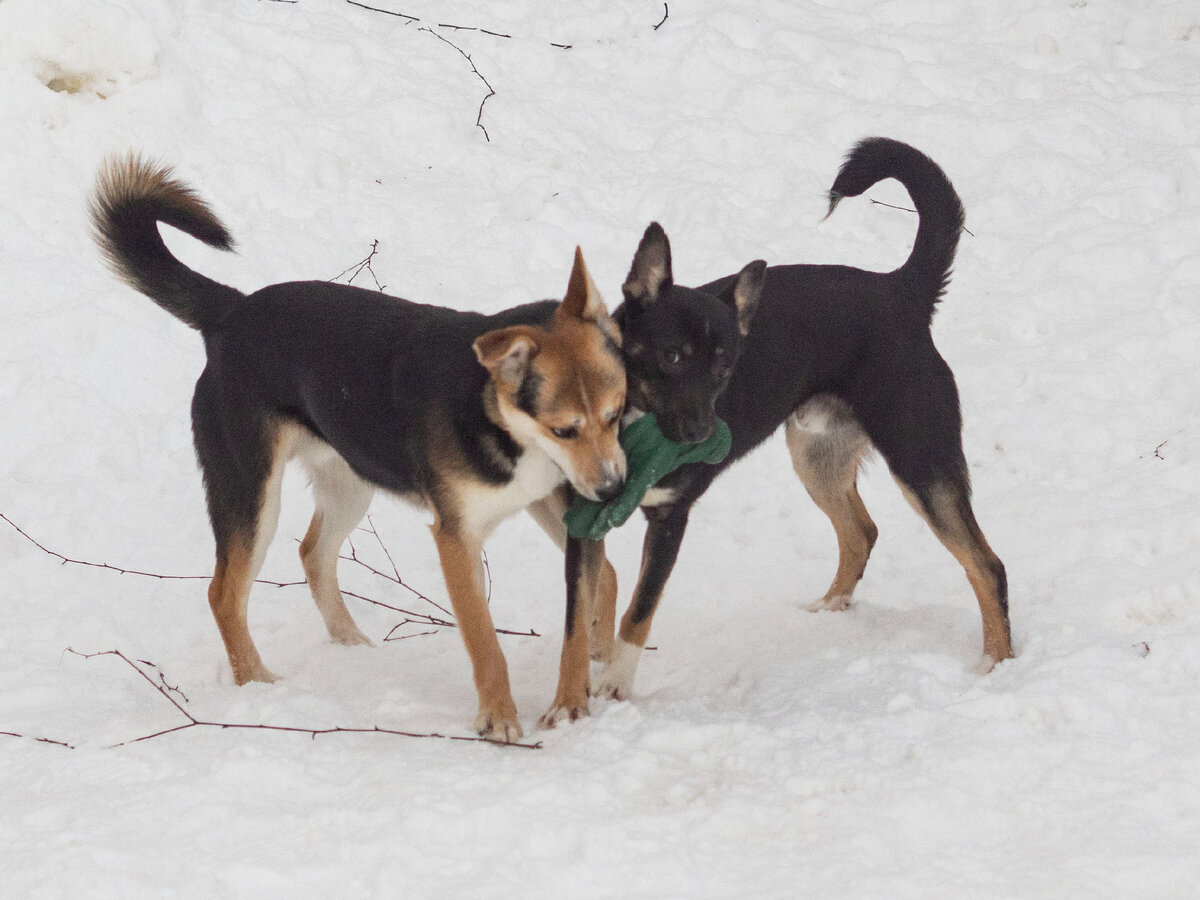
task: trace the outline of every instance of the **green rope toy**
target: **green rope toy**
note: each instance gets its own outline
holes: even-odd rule
[[[608,502],[594,501],[578,496],[564,516],[570,536],[577,539],[599,540],[611,529],[625,523],[639,505],[648,490],[662,478],[682,465],[693,462],[718,463],[728,455],[731,447],[731,431],[724,421],[718,419],[716,432],[709,438],[698,444],[687,445],[676,443],[666,438],[658,427],[653,413],[645,415],[623,428],[619,440],[627,458],[627,476],[624,490],[620,496]]]

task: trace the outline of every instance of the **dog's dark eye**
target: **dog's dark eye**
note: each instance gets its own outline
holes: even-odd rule
[[[605,422],[606,426],[611,426],[616,423],[620,415],[620,409],[618,408],[609,413],[605,418]]]
[[[680,351],[675,348],[670,350],[659,350],[659,356],[660,360],[666,367],[675,367],[679,365],[682,357]]]
[[[553,435],[560,440],[568,440],[576,438],[580,432],[577,427],[572,426],[563,428],[554,428],[550,429]]]

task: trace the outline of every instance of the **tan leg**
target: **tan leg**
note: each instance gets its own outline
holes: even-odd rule
[[[902,490],[907,500],[926,521],[940,540],[963,567],[977,598],[981,613],[983,630],[983,655],[977,670],[984,675],[999,662],[1013,657],[1008,607],[1006,571],[1003,564],[990,547],[975,520],[966,491],[950,485],[939,486],[927,492],[927,502],[923,502],[916,493],[901,483]]]
[[[829,518],[837,536],[839,555],[838,567],[832,583],[825,596],[807,607],[811,611],[847,609],[857,583],[861,578],[878,535],[878,531],[856,489],[856,476],[863,455],[869,447],[869,442],[849,413],[830,398],[822,405],[822,398],[817,398],[788,420],[785,435],[794,469],[814,502]]]
[[[516,708],[512,699],[506,664],[487,605],[481,578],[481,544],[475,537],[447,530],[439,520],[432,527],[454,613],[471,662],[479,700],[479,712],[475,722],[477,732],[488,739],[503,742],[518,741],[523,733],[517,720]]]
[[[266,668],[250,635],[248,624],[248,603],[249,593],[275,532],[279,516],[280,490],[286,458],[282,453],[277,453],[270,476],[263,487],[263,495],[255,535],[247,537],[230,536],[224,552],[219,548],[217,564],[209,588],[209,603],[228,654],[236,685],[242,685],[250,681],[273,682],[278,678]]]
[[[247,617],[248,593],[256,573],[251,564],[251,552],[238,547],[230,551],[224,559],[219,559],[208,591],[210,606],[225,646],[236,684],[241,685],[250,681],[273,682],[278,679],[265,666],[249,632]]]
[[[330,635],[335,642],[346,645],[371,644],[369,638],[359,629],[346,607],[337,578],[338,557],[343,543],[365,514],[373,495],[373,488],[355,474],[341,458],[337,457],[325,463],[320,469],[310,471],[316,508],[308,530],[300,545],[299,553],[313,597]]]

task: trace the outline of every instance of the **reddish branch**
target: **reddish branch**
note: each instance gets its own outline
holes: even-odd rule
[[[67,652],[85,659],[109,656],[118,658],[131,668],[187,720],[182,724],[111,745],[108,750],[160,737],[192,728],[208,728],[269,731],[308,735],[313,739],[319,736],[338,733],[353,734],[381,734],[400,737],[446,740],[464,742],[495,743],[481,737],[458,736],[436,733],[419,733],[377,727],[340,727],[316,728],[244,723],[209,721],[194,717],[171,693],[177,693],[187,702],[182,693],[167,684],[165,678],[156,665],[145,660],[132,661],[118,649],[84,654],[67,647]],[[541,749],[541,742],[529,743],[513,743],[505,745],[527,749]],[[75,749],[64,742],[37,739],[47,743],[51,743]],[[157,680],[151,677],[143,667],[153,668],[158,676]]]
[[[381,571],[358,558],[351,543],[352,555],[339,557],[352,562],[381,577],[402,587],[434,607],[449,618],[443,618],[402,608],[361,594],[346,590],[341,591],[345,595],[405,616],[405,620],[393,627],[384,640],[395,639],[390,636],[399,628],[408,624],[419,624],[440,627],[458,628],[451,612],[402,580],[381,538],[368,517],[370,528],[364,529],[375,536],[396,574],[390,575]],[[46,554],[58,560],[64,565],[68,564],[101,569],[121,574],[135,575],[163,580],[203,580],[210,576],[188,575],[168,575],[123,568],[106,563],[99,563],[71,558],[47,548],[23,530],[4,514],[0,512],[0,518],[16,531],[20,536]],[[280,588],[305,585],[306,581],[282,582],[258,579],[254,582]],[[497,633],[518,636],[542,636],[532,629],[521,631],[497,628]],[[488,596],[490,600],[491,586],[490,568],[484,555],[484,565],[488,580]]]

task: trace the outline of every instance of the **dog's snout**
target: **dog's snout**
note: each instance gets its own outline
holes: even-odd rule
[[[698,444],[709,438],[715,432],[715,422],[690,418],[685,418],[677,423],[675,429],[677,437],[671,438],[678,443],[689,444]]]
[[[621,475],[611,475],[595,488],[598,500],[605,502],[614,499],[620,495],[624,488],[625,480]]]

